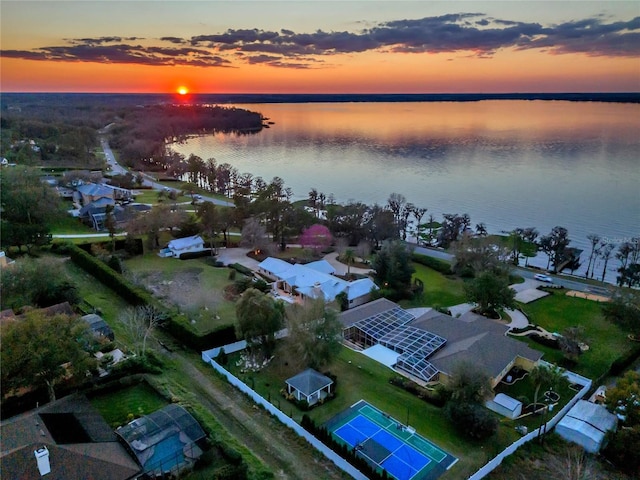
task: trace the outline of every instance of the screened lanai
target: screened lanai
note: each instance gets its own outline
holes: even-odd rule
[[[394,366],[426,382],[432,381],[438,375],[438,370],[428,361],[428,357],[445,345],[446,339],[425,330],[408,325],[416,317],[398,306],[381,312],[377,312],[346,327],[343,333],[345,339],[352,343],[357,345],[368,351],[370,356],[374,357],[372,346],[379,345],[400,354]]]
[[[171,404],[151,414],[134,420],[128,424],[116,430],[116,434],[123,439],[127,446],[143,468],[144,472],[153,475],[158,475],[170,472],[176,474],[183,468],[194,462],[203,453],[196,443],[205,437],[205,433],[192,415],[179,405]]]

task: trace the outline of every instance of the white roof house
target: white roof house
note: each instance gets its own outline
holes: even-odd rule
[[[494,399],[486,402],[486,407],[495,412],[510,419],[514,419],[518,417],[522,414],[523,403],[503,393],[498,393]]]
[[[176,239],[170,241],[166,249],[163,249],[161,256],[172,256],[178,258],[182,254],[188,252],[196,252],[204,250],[204,240],[198,235]]]
[[[566,440],[581,445],[588,453],[597,453],[603,445],[607,431],[615,430],[617,423],[617,417],[608,411],[604,406],[589,402],[581,399],[560,421],[556,426],[556,433]]]
[[[291,264],[282,260],[269,257],[258,265],[259,272],[275,280],[274,289],[283,291],[292,295],[299,295],[306,297],[317,298],[321,296],[328,302],[335,300],[336,296],[342,292],[346,292],[350,307],[356,306],[366,302],[372,289],[377,289],[375,283],[369,278],[360,279],[353,282],[349,282],[333,275],[336,271],[327,261],[321,260],[304,265],[300,264]]]

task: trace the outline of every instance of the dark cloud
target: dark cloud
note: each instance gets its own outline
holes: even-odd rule
[[[161,37],[160,40],[170,42],[176,44],[183,44],[188,42],[184,39],[177,37],[165,36],[167,37]]]
[[[548,54],[580,53],[592,56],[640,56],[640,16],[628,21],[612,21],[601,16],[550,25],[498,19],[479,13],[459,13],[416,19],[402,19],[380,23],[358,31],[317,31],[310,33],[299,33],[283,28],[279,32],[259,29],[230,29],[221,33],[194,36],[187,39],[170,36],[160,37],[161,41],[182,47],[146,46],[130,43],[142,39],[135,37],[106,36],[102,37],[70,39],[65,46],[48,46],[28,51],[12,50],[0,52],[4,57],[58,61],[114,63],[130,63],[156,65],[232,66],[226,57],[249,63],[291,68],[313,68],[319,58],[336,54],[350,54],[376,50],[386,52],[421,53],[458,53],[479,58],[487,58],[504,49],[537,49]]]
[[[95,45],[87,43],[82,45],[47,47],[28,52],[12,50],[0,52],[2,56],[14,58],[22,58],[30,60],[80,62],[115,63],[124,64],[139,64],[155,66],[181,65],[196,66],[230,66],[230,61],[219,56],[212,55],[206,50],[187,48],[144,47],[137,45],[118,44],[114,45]]]

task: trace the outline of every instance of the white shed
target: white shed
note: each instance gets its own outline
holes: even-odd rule
[[[513,419],[519,417],[522,413],[523,403],[503,393],[498,393],[494,399],[486,402],[486,407],[495,412],[503,416]]]
[[[604,406],[589,402],[584,400],[579,400],[576,404],[558,424],[555,429],[556,433],[566,440],[577,444],[583,447],[588,453],[597,453],[603,445],[607,431],[615,430],[617,423],[617,419],[615,415],[607,411]]]

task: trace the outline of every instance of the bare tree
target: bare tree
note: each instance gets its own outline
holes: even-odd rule
[[[146,344],[148,338],[156,328],[165,318],[162,312],[153,306],[147,305],[146,306],[130,307],[124,310],[120,314],[119,319],[132,339],[134,345],[135,353],[142,356],[146,355]]]
[[[250,247],[256,254],[261,250],[266,248],[268,244],[266,228],[260,222],[257,218],[251,217],[245,221],[244,228],[243,226],[240,245],[244,247]]]

